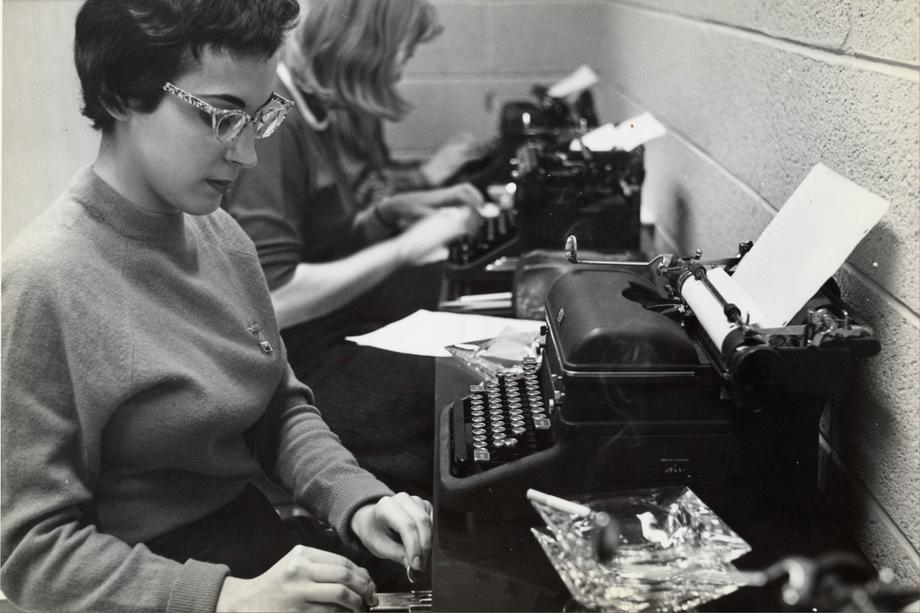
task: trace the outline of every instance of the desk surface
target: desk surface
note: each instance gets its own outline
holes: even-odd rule
[[[542,524],[535,511],[525,519],[508,520],[457,513],[440,505],[436,485],[434,501],[436,508],[432,571],[433,609],[439,611],[542,611],[579,610],[528,529]],[[766,492],[760,484],[753,483],[748,486],[694,487],[694,491],[730,526],[751,545],[752,551],[738,560],[735,565],[743,569],[760,569],[787,555],[813,556],[832,550],[842,550],[862,554],[840,527],[840,520],[831,509],[823,508],[819,497],[806,501],[785,501],[781,494]],[[469,384],[477,382],[476,378],[450,359],[439,359],[436,368],[436,410],[465,395]],[[776,593],[764,589],[744,588],[735,593],[707,604],[701,610],[724,611],[777,611]]]

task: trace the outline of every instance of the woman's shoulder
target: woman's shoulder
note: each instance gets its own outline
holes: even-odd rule
[[[223,208],[219,208],[210,214],[193,218],[193,222],[198,228],[204,240],[216,242],[226,251],[255,258],[256,254],[252,241],[232,215]]]
[[[78,229],[84,221],[84,212],[79,205],[63,195],[36,217],[20,232],[3,252],[3,269],[4,285],[13,280],[26,279],[50,283],[61,276],[62,271],[67,274],[78,271],[83,267],[92,251],[92,238]]]

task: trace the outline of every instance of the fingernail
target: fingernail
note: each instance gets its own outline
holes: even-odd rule
[[[424,569],[423,568],[420,556],[415,556],[412,561],[412,567],[416,570],[421,571]]]

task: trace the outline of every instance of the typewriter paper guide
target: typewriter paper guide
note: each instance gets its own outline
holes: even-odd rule
[[[756,309],[760,321],[751,320],[763,327],[783,327],[842,265],[859,242],[874,226],[888,209],[889,203],[819,163],[810,172],[740,262],[731,280],[752,302],[748,309]]]

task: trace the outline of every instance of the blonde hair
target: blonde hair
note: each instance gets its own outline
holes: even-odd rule
[[[436,9],[426,0],[309,0],[303,3],[308,13],[290,39],[285,60],[299,85],[325,101],[352,110],[361,110],[374,116],[395,120],[403,118],[412,106],[396,92],[398,68],[397,62],[400,48],[410,55],[417,44],[432,40],[442,32]]]

